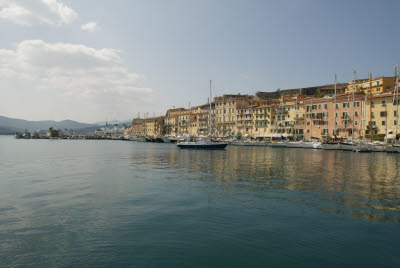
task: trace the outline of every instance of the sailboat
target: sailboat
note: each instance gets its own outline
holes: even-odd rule
[[[352,133],[351,142],[340,142],[340,147],[342,151],[355,151],[356,149],[354,141],[354,105],[355,101],[354,97],[356,88],[355,78],[356,72],[354,69],[353,81],[353,85],[352,102],[352,118],[351,116],[352,124]],[[348,99],[348,103],[350,103],[349,98]],[[346,119],[348,119],[347,117]]]
[[[183,149],[225,149],[228,144],[227,142],[218,142],[212,141],[212,116],[211,109],[212,111],[211,98],[211,88],[212,82],[210,79],[210,96],[209,103],[210,107],[209,108],[209,138],[206,140],[200,140],[179,142],[177,143],[177,147]],[[190,120],[190,115],[189,118]]]

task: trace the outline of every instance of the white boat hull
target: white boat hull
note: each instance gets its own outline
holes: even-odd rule
[[[314,148],[314,144],[316,143],[312,142],[303,142],[302,144],[302,148],[307,149],[316,149],[318,148]]]
[[[370,145],[371,149],[371,152],[386,152],[386,149],[384,145]]]
[[[279,148],[283,148],[287,147],[286,143],[284,142],[277,142],[275,143],[270,143],[271,148],[272,147]]]
[[[301,142],[287,142],[286,146],[288,147],[286,148],[303,148],[303,143]]]
[[[356,148],[356,152],[371,152],[371,146],[368,144],[357,144]]]
[[[400,153],[400,146],[392,145],[388,145],[386,148],[386,152],[389,153]]]
[[[342,144],[344,143],[340,144],[340,149],[344,151],[354,151],[356,148],[354,144],[350,143]]]
[[[340,144],[338,143],[336,144],[322,144],[323,149],[326,150],[340,150]]]

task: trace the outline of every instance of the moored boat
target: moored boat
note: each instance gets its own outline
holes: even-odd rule
[[[389,153],[400,153],[400,145],[392,144],[388,145],[386,147],[386,152]]]
[[[287,146],[286,142],[278,141],[280,142],[273,142],[269,144],[269,146],[277,148],[286,148]]]
[[[356,143],[355,150],[357,152],[371,152],[371,146],[369,144],[365,143],[358,143],[357,145]]]
[[[352,151],[356,150],[356,146],[355,145],[353,142],[340,142],[340,149],[343,151]]]
[[[323,145],[322,146],[324,150],[340,150],[340,143],[338,142],[325,142],[321,144]]]
[[[228,144],[229,143],[223,142],[216,142],[203,140],[200,140],[196,141],[187,141],[179,142],[177,143],[177,147],[183,149],[225,149]]]
[[[294,141],[292,142],[287,142],[286,145],[287,148],[303,148],[303,142],[298,141]]]
[[[302,148],[305,149],[314,149],[314,142],[310,142],[306,141],[302,143]]]

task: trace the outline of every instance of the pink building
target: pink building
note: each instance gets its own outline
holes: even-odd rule
[[[306,115],[305,124],[305,139],[318,138],[333,138],[335,135],[335,128],[337,138],[351,138],[353,127],[354,129],[354,138],[356,139],[360,137],[362,126],[362,106],[365,95],[364,93],[356,93],[354,97],[354,105],[353,102],[353,98],[352,94],[344,94],[336,96],[336,110],[335,107],[335,97],[316,98],[312,98],[304,101]],[[353,113],[353,107],[354,109],[354,116]]]

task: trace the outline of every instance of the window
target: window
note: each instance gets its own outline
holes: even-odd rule
[[[335,108],[339,108],[339,107],[337,102],[335,106],[337,107]]]
[[[349,103],[343,103],[343,108],[349,108]]]
[[[394,111],[394,116],[397,116],[397,111]]]
[[[386,117],[386,113],[387,115],[386,111],[381,111],[380,113],[380,117]]]
[[[324,109],[327,109],[328,107],[328,105],[326,104],[324,104]]]
[[[374,102],[372,100],[371,105],[373,108],[374,106]]]
[[[307,123],[308,127],[310,124],[309,120]]]
[[[384,121],[382,121],[382,126],[385,126],[386,124],[386,122]]]
[[[376,91],[380,91],[380,90],[379,86],[376,90]]]
[[[394,125],[398,126],[397,125],[397,120],[394,120]]]
[[[313,109],[317,109],[317,105],[312,105],[312,109],[315,110]]]
[[[318,109],[321,109],[321,104],[319,104],[318,107]]]
[[[360,106],[360,102],[354,102],[354,107],[359,107]]]
[[[335,115],[336,119],[338,116],[338,112],[336,112]]]
[[[359,115],[358,111],[355,111],[354,115],[357,116]]]
[[[354,124],[356,127],[358,125],[358,121],[355,121]]]
[[[386,106],[386,101],[384,100],[382,100],[382,106]]]

